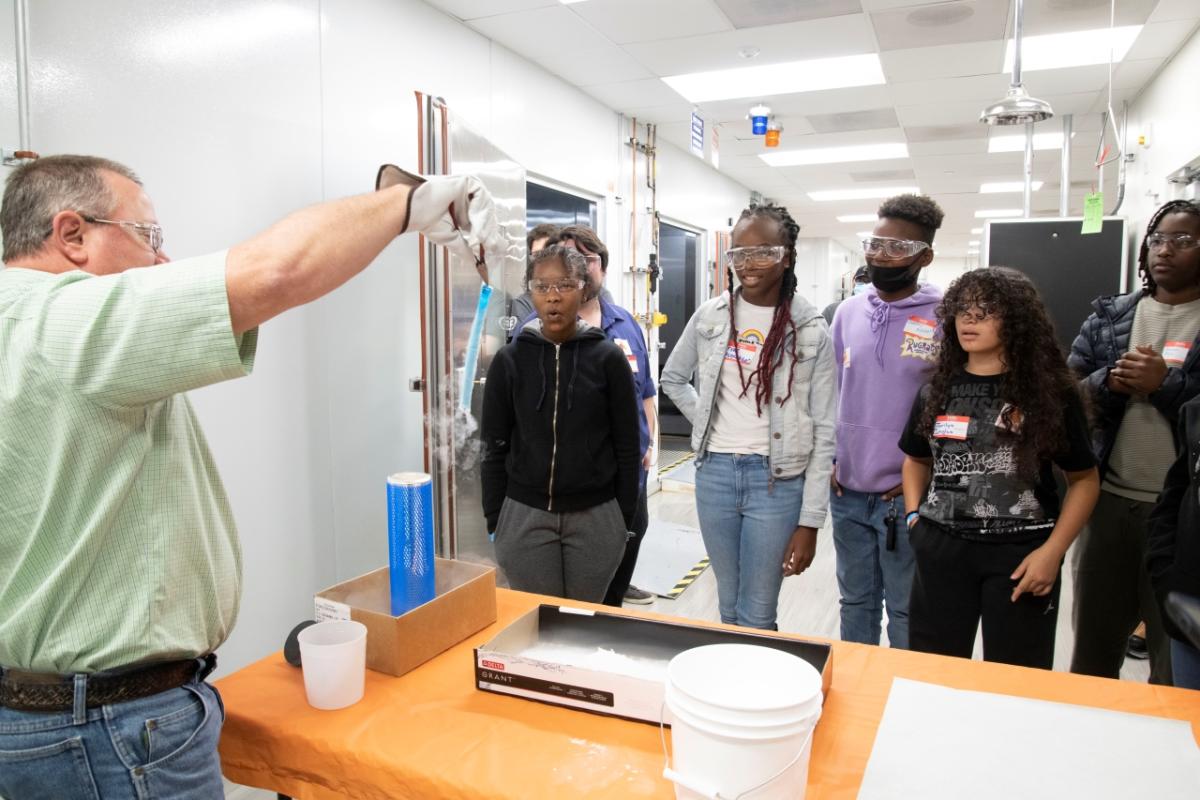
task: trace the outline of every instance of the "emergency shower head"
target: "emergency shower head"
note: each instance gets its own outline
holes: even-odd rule
[[[981,112],[980,121],[989,125],[1016,125],[1043,121],[1053,116],[1053,110],[1048,102],[1030,96],[1021,82],[1023,0],[1014,0],[1014,47],[1013,70],[1011,83],[1005,97],[999,101],[987,107]]]

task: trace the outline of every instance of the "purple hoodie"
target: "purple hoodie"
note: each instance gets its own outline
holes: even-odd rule
[[[925,283],[913,296],[890,304],[881,301],[874,287],[847,299],[838,307],[831,328],[839,388],[838,415],[836,434],[836,474],[840,485],[858,492],[883,493],[900,484],[904,455],[897,445],[917,392],[929,377],[935,365],[941,333],[934,314],[942,293],[935,287]]]

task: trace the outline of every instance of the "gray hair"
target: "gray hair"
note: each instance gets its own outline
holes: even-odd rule
[[[7,179],[0,210],[0,234],[3,238],[3,262],[36,254],[42,247],[52,228],[53,218],[61,211],[70,210],[95,217],[109,217],[119,201],[105,180],[103,173],[107,171],[120,175],[140,185],[141,181],[133,171],[120,163],[99,157],[75,155],[56,155],[37,159],[15,168]]]
[[[588,277],[587,260],[580,252],[572,248],[556,244],[551,244],[529,257],[527,271],[526,284],[531,280],[536,265],[549,261],[558,261],[562,263],[569,277],[587,283]]]

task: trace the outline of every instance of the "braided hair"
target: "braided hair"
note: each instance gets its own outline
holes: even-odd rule
[[[1141,276],[1144,289],[1149,294],[1155,294],[1157,286],[1150,273],[1148,263],[1149,248],[1146,240],[1154,232],[1165,217],[1172,214],[1185,214],[1200,217],[1200,206],[1195,202],[1187,200],[1172,200],[1161,206],[1150,219],[1144,236],[1141,243],[1138,260],[1138,272]]]
[[[779,297],[770,328],[761,350],[756,368],[748,377],[745,373],[740,358],[736,359],[743,391],[740,397],[745,397],[756,378],[755,400],[757,413],[761,417],[764,404],[769,404],[776,368],[782,363],[785,351],[791,356],[787,395],[780,400],[781,404],[791,398],[796,365],[798,361],[796,325],[790,312],[797,285],[795,273],[795,247],[800,227],[785,207],[768,203],[759,205],[752,204],[739,215],[738,224],[749,219],[763,217],[776,222],[785,239],[787,265],[782,280]],[[735,315],[736,294],[732,268],[727,265],[731,342],[737,347],[738,333]]]

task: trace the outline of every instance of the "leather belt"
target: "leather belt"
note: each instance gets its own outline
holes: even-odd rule
[[[86,707],[92,708],[135,700],[179,687],[195,678],[202,680],[216,668],[216,655],[210,654],[201,658],[143,664],[86,675]],[[22,711],[41,712],[69,712],[74,708],[75,676],[29,672],[0,668],[0,706]]]

